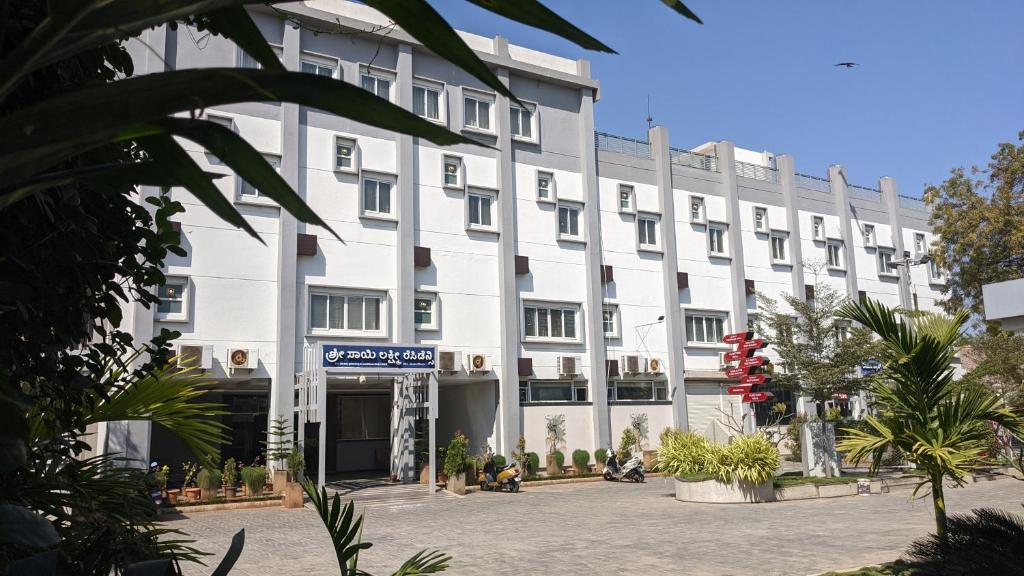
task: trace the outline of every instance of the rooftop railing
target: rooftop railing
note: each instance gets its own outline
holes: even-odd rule
[[[613,135],[601,132],[595,132],[595,143],[597,150],[602,150],[615,152],[640,158],[651,158],[651,148],[649,143],[645,141]]]
[[[924,212],[928,211],[927,204],[921,199],[900,195],[898,198],[900,207],[912,210],[916,210]]]
[[[774,183],[778,183],[778,175],[777,170],[769,167],[749,163],[736,160],[734,164],[737,176]]]
[[[671,163],[703,170],[718,172],[717,160],[716,156],[707,155],[681,149],[671,148],[669,149]]]
[[[847,184],[847,190],[849,196],[873,202],[881,202],[881,193],[879,190],[850,184]]]
[[[798,173],[796,173],[794,182],[796,187],[826,193],[831,193],[830,179]]]

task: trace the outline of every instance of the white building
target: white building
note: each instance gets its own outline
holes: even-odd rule
[[[485,444],[507,456],[523,434],[529,451],[545,452],[545,416],[563,413],[567,423],[566,451],[604,447],[617,441],[633,414],[646,413],[653,446],[666,425],[704,432],[723,410],[739,415],[738,397],[724,394],[721,335],[744,329],[756,306],[752,292],[807,294],[808,279],[800,262],[813,258],[829,261],[826,280],[856,298],[865,296],[908,307],[932,308],[942,280],[922,267],[911,267],[909,283],[889,261],[926,250],[932,239],[922,202],[901,196],[890,177],[868,187],[849,185],[845,168],[833,165],[820,177],[797,173],[793,157],[740,149],[728,141],[711,142],[690,150],[671,147],[668,127],[654,127],[644,142],[595,132],[594,109],[599,87],[585,60],[571,60],[509,44],[503,37],[461,36],[529,108],[521,109],[429,51],[364,5],[338,0],[318,0],[278,7],[304,23],[301,28],[255,7],[253,17],[289,69],[310,71],[357,83],[418,114],[489,145],[444,147],[291,104],[252,103],[206,109],[206,116],[230,126],[278,165],[283,176],[341,236],[341,242],[320,228],[299,224],[191,142],[181,141],[208,171],[230,174],[216,183],[266,241],[262,244],[220,220],[182,189],[171,192],[188,210],[180,216],[181,242],[189,255],[168,259],[165,304],[151,311],[136,305],[129,317],[140,340],[165,327],[181,331],[180,346],[200,351],[231,415],[232,444],[223,451],[246,461],[260,452],[269,418],[294,413],[296,374],[317,344],[430,344],[440,350],[438,444],[462,428],[478,451]],[[302,431],[308,446],[321,446],[327,473],[385,469],[407,479],[412,473],[413,431],[423,421],[401,406],[399,380],[373,371],[327,378],[326,414]],[[228,41],[181,27],[146,32],[149,48],[133,45],[139,73],[185,67],[249,65],[249,59]],[[107,442],[134,444],[151,458],[174,463],[184,459],[168,434],[133,426]],[[229,369],[233,350],[247,351],[238,369]],[[338,27],[363,33],[313,33]]]
[[[1024,278],[983,285],[983,301],[986,320],[999,323],[1002,329],[1013,333],[1024,334],[1024,299],[1021,295],[1024,290]]]

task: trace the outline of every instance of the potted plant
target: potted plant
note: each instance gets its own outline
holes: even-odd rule
[[[216,469],[212,469],[204,467],[197,475],[197,480],[201,493],[201,500],[208,501],[218,497],[218,490],[222,484],[222,476],[220,471]]]
[[[605,463],[607,459],[608,453],[607,449],[602,448],[598,448],[594,453],[595,463],[595,470],[599,472],[602,470]]]
[[[267,450],[266,454],[267,464],[273,468],[273,484],[275,492],[280,493],[286,488],[288,475],[287,460],[292,450],[293,436],[289,426],[289,419],[286,415],[273,419],[268,437],[274,439],[266,441]]]
[[[564,472],[565,454],[559,450],[555,450],[547,455],[547,462],[546,475],[549,477],[562,475]]]
[[[444,464],[446,457],[447,447],[443,446],[437,447],[437,454],[435,458],[435,462],[439,469],[437,473],[436,483],[440,485],[446,485],[448,480],[448,475],[444,469]]]
[[[183,463],[183,471],[184,475],[183,488],[185,496],[188,500],[195,501],[199,499],[201,493],[201,489],[195,486],[195,480],[198,469],[198,464],[187,461]]]
[[[657,450],[644,450],[644,443],[649,440],[648,414],[644,413],[639,413],[630,415],[630,427],[633,433],[635,444],[635,453],[641,454],[642,459],[645,469],[650,470],[652,469],[656,460],[657,454]]]
[[[559,450],[559,446],[564,443],[566,431],[564,414],[546,415],[546,426],[548,449],[546,472],[547,476],[560,475],[562,472],[562,466],[564,463],[564,455]]]
[[[168,480],[168,475],[170,470],[168,466],[164,465],[153,472],[153,481],[163,497],[168,498],[167,484]]]
[[[573,464],[576,475],[581,475],[589,471],[589,465],[590,455],[588,451],[580,449],[573,450],[572,456]]]
[[[459,429],[447,447],[444,463],[444,470],[447,475],[447,489],[457,494],[465,494],[465,471],[470,461],[469,446],[469,440]]]
[[[234,498],[236,495],[236,487],[238,472],[238,467],[235,458],[228,458],[225,462],[222,474],[225,498]]]
[[[248,466],[241,469],[241,478],[245,487],[246,495],[252,497],[256,497],[261,495],[268,478],[268,469],[264,466]]]
[[[288,481],[285,487],[283,505],[286,508],[300,508],[304,506],[303,494],[304,492],[301,482],[301,476],[305,467],[303,451],[294,443],[287,458],[287,465]]]

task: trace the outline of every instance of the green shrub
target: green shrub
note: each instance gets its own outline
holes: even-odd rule
[[[786,445],[792,456],[792,461],[802,461],[802,453],[800,435],[801,425],[808,422],[808,418],[802,414],[798,414],[791,419],[787,427],[786,436],[787,436]]]
[[[1024,516],[1011,514],[997,509],[983,508],[974,510],[968,514],[956,514],[948,518],[946,538],[931,534],[913,542],[906,554],[908,562],[915,573],[940,576],[970,574],[1019,574],[1024,563]]]
[[[824,414],[823,419],[827,422],[838,422],[843,419],[841,407],[840,409],[838,406],[834,406],[827,409]]]
[[[671,433],[662,435],[662,443],[658,450],[656,469],[674,476],[684,476],[708,474],[713,474],[717,463],[714,452],[714,448],[704,436],[693,432],[674,431]]]
[[[629,459],[632,455],[632,449],[637,444],[637,440],[635,432],[631,427],[627,427],[623,432],[620,441],[619,448],[616,455],[621,463]]]
[[[199,473],[197,477],[198,486],[204,490],[217,490],[222,484],[222,475],[220,471],[215,469],[203,468]]]
[[[764,483],[772,478],[779,465],[779,453],[775,445],[762,434],[740,435],[721,450],[718,456],[719,464],[715,473],[716,477],[725,482],[736,480],[756,485]]]
[[[256,496],[262,493],[263,488],[267,482],[269,476],[269,472],[265,466],[248,466],[241,469],[241,478],[244,485],[248,488],[250,495]]]
[[[606,462],[608,454],[607,450],[603,448],[598,448],[600,449],[595,450],[594,455],[596,464],[599,466],[603,465]]]
[[[507,459],[502,455],[493,455],[493,462],[497,468],[501,468],[507,464]]]
[[[526,477],[531,478],[536,476],[539,470],[540,459],[538,454],[534,452],[526,452],[526,461],[524,462]]]
[[[564,466],[565,458],[565,454],[558,450],[557,450],[550,453],[549,456],[553,457],[558,468],[560,469]]]
[[[664,444],[667,438],[677,431],[671,427],[666,426],[660,433],[659,436],[659,444]]]
[[[445,454],[444,463],[444,472],[450,477],[454,477],[465,473],[467,467],[470,463],[469,440],[461,431],[457,431],[448,446]]]
[[[232,488],[236,485],[238,477],[238,468],[236,460],[233,458],[228,458],[224,464],[222,477],[224,486]]]
[[[587,450],[577,449],[572,452],[572,459],[574,467],[577,473],[588,471],[589,466],[590,454]]]
[[[303,450],[299,448],[298,444],[293,444],[291,450],[287,453],[286,461],[288,473],[288,480],[292,482],[300,482],[300,477],[305,467]]]

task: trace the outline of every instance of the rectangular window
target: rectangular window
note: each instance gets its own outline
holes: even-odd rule
[[[818,216],[814,216],[812,220],[812,239],[817,241],[821,241],[825,240],[824,218]]]
[[[915,233],[914,237],[914,241],[915,255],[922,255],[926,253],[925,235],[920,233]]]
[[[706,220],[704,198],[696,196],[690,196],[690,219],[692,223],[705,223]]]
[[[537,174],[537,200],[550,201],[554,200],[554,178],[552,173],[539,171]]]
[[[868,224],[864,224],[862,232],[865,246],[873,247],[877,245],[876,244],[875,229],[873,225]]]
[[[665,389],[665,383],[661,382],[645,381],[616,380],[609,384],[614,387],[614,396],[610,395],[616,401],[622,402],[639,401],[665,400],[667,395]]]
[[[641,248],[657,248],[658,244],[657,233],[656,229],[658,221],[656,218],[648,217],[640,217],[637,219],[638,231],[638,240]]]
[[[311,331],[336,332],[344,331],[357,332],[380,332],[381,323],[382,297],[374,295],[352,294],[310,291],[309,300],[309,327]]]
[[[535,339],[577,341],[577,323],[578,305],[538,305],[526,304],[524,308],[524,335],[526,340]]]
[[[880,249],[877,256],[878,264],[878,273],[881,275],[897,275],[897,266],[893,263],[894,255],[894,251]]]
[[[464,99],[464,125],[467,127],[485,131],[492,131],[490,118],[492,102],[487,101],[472,97],[466,96]]]
[[[768,232],[767,215],[767,210],[763,207],[754,207],[754,228],[756,232]]]
[[[942,271],[939,267],[938,262],[933,258],[928,262],[929,279],[932,281],[936,281],[940,282],[944,281],[944,277]]]
[[[520,383],[520,399],[521,403],[538,402],[586,402],[588,397],[587,390],[587,383],[583,381],[558,380],[544,381],[533,380]]]
[[[842,245],[837,242],[830,242],[826,245],[827,257],[827,264],[829,268],[840,269],[844,268],[843,264],[841,250],[842,252]]]
[[[305,58],[300,61],[300,70],[304,73],[334,78],[337,65],[331,65]]]
[[[158,320],[176,320],[183,321],[188,319],[188,297],[189,282],[187,278],[179,278],[167,277],[165,283],[158,287],[159,304],[157,305],[156,316]]]
[[[535,132],[533,124],[534,120],[534,115],[532,111],[513,105],[510,108],[510,130],[513,137],[529,140],[533,140]]]
[[[771,253],[772,261],[776,263],[788,263],[786,249],[786,237],[782,235],[774,234],[770,237],[771,249]]]
[[[431,120],[440,121],[441,117],[440,112],[441,94],[439,90],[423,86],[413,85],[413,112],[419,116]]]
[[[366,90],[377,95],[379,97],[390,101],[391,79],[364,72],[361,77],[361,86]]]
[[[263,197],[257,188],[240,177],[239,178],[239,195],[241,199],[250,200],[261,198]],[[280,157],[278,156],[264,155],[264,159],[276,170],[280,171]]]
[[[264,66],[249,54],[240,48],[239,47],[238,52],[239,67],[244,68],[262,69]],[[283,55],[283,49],[279,46],[270,45],[271,47],[277,57],[281,59]]]
[[[608,338],[619,338],[618,306],[609,306],[607,305],[603,307],[602,316],[603,334]]]
[[[363,214],[391,216],[391,195],[393,184],[388,181],[370,178],[365,178],[363,182]]]
[[[686,313],[686,332],[687,342],[693,344],[721,344],[725,333],[725,316],[717,314],[695,313]]]
[[[355,171],[355,141],[351,139],[342,137],[335,137],[335,171],[346,171],[351,172]]]
[[[462,188],[461,171],[461,166],[462,162],[460,158],[451,156],[444,156],[444,187]]]
[[[487,195],[472,193],[468,195],[469,225],[476,226],[489,228],[493,228],[491,211],[492,207],[492,197]]]
[[[560,237],[577,239],[581,237],[579,225],[580,208],[573,206],[568,206],[560,205],[558,211],[558,229]]]
[[[834,325],[834,329],[835,337],[838,341],[842,341],[847,340],[850,336],[850,331],[851,325],[846,322],[836,322]]]
[[[726,255],[725,236],[725,228],[718,226],[708,226],[708,245],[709,253],[713,255],[723,256]]]
[[[618,211],[621,213],[635,213],[635,194],[633,186],[622,184],[618,185]]]
[[[436,294],[417,294],[414,299],[414,321],[416,329],[425,330],[436,330],[438,326],[436,309],[437,305],[437,298]]]

